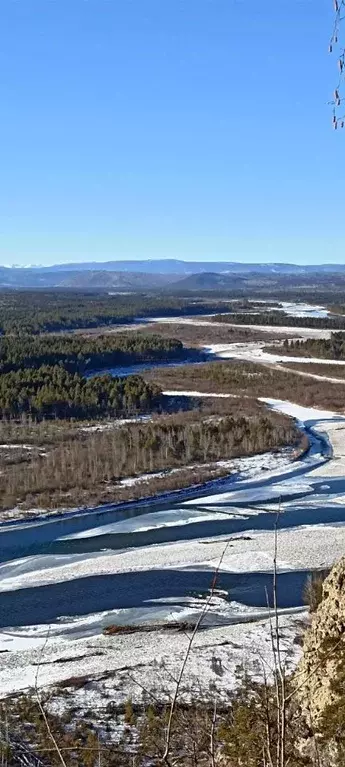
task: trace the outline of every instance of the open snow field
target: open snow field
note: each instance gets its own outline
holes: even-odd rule
[[[332,360],[321,358],[301,357],[284,355],[284,348],[277,346],[276,353],[264,351],[265,342],[257,341],[256,342],[225,344],[216,344],[204,347],[206,352],[222,359],[237,359],[254,362],[277,363],[298,363],[302,364],[315,363],[327,365],[332,364],[336,364],[341,366],[345,366],[345,360]],[[327,372],[325,367],[325,373]]]
[[[72,696],[63,704],[84,709],[103,709],[109,701],[123,703],[129,698],[136,702],[153,699],[166,700],[175,688],[175,681],[186,653],[187,637],[180,634],[137,634],[115,637],[103,636],[80,639],[56,641],[53,634],[46,643],[46,633],[38,630],[29,635],[23,645],[30,649],[2,654],[1,683],[2,694],[33,687],[37,681],[39,689],[76,675],[90,678],[90,682],[81,691],[71,688]],[[213,689],[224,695],[238,684],[239,669],[244,668],[258,678],[262,677],[263,668],[269,677],[273,664],[268,618],[251,623],[242,623],[200,631],[196,636],[186,667],[181,693],[189,687],[187,695],[193,699]],[[300,646],[294,642],[294,637],[300,632],[303,615],[296,611],[293,615],[281,617],[281,647],[287,667],[292,669],[300,656]],[[7,637],[9,648],[12,637]],[[200,610],[200,605],[196,604],[196,609]]]

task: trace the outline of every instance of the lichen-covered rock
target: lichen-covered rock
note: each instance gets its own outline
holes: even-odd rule
[[[312,618],[311,624],[305,635],[303,650],[303,656],[295,674],[295,686],[302,711],[313,728],[318,728],[324,716],[325,711],[336,704],[344,693],[345,663],[345,558],[342,558],[334,567],[324,582],[322,600]]]

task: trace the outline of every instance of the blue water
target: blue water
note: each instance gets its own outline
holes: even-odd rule
[[[208,519],[168,527],[164,525],[164,513],[181,507],[181,500],[150,503],[119,509],[110,506],[77,515],[31,523],[2,526],[0,533],[0,558],[3,564],[2,577],[10,575],[12,566],[4,563],[30,556],[48,555],[57,562],[61,555],[89,554],[108,550],[119,551],[180,541],[202,541],[220,535],[227,538],[236,533],[250,534],[250,530],[273,530],[277,514],[259,510],[262,503],[243,501],[243,507],[256,509],[257,515],[241,519],[231,515],[234,506],[242,506],[241,500],[232,503],[217,497],[217,511],[223,511],[223,517],[212,520]],[[203,593],[210,588],[212,574],[208,568],[199,567],[189,570],[155,570],[84,577],[70,581],[0,593],[0,627],[5,627],[54,622],[63,616],[80,616],[107,610],[149,607],[153,600],[175,599],[178,605],[185,597]],[[280,515],[279,526],[282,530],[295,526],[329,522],[345,523],[345,508],[339,504],[329,505],[329,494],[345,493],[345,479],[336,478],[317,480],[308,480],[308,473],[313,467],[307,461],[310,456],[305,456],[305,463],[298,462],[293,472],[285,472],[278,477],[240,483],[243,490],[266,487],[287,478],[303,476],[312,487],[312,494],[308,495],[303,490],[290,497],[289,507]],[[271,592],[272,576],[268,573],[236,573],[221,572],[216,587],[228,592],[230,599],[252,607],[266,607],[267,595]],[[162,526],[149,530],[139,530],[128,533],[114,530],[91,537],[65,540],[61,538],[127,519],[139,518],[149,512],[162,516]],[[291,608],[301,605],[303,588],[308,575],[307,571],[294,572],[278,573],[278,606]],[[187,507],[199,511],[198,516],[209,514],[208,509],[199,504],[200,498],[210,494],[210,486],[194,494],[193,503]],[[311,453],[322,451],[325,456],[329,455],[329,446],[321,436],[311,434]],[[308,507],[300,505],[305,497],[318,499],[317,505]],[[222,485],[227,492],[234,482],[232,478]],[[33,569],[40,568],[38,560],[33,563]],[[264,501],[266,510],[270,502]]]

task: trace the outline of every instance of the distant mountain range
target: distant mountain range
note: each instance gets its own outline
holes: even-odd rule
[[[24,267],[16,266],[3,268],[32,270],[36,272],[72,272],[88,271],[101,272],[105,271],[138,273],[187,275],[205,272],[218,273],[231,273],[246,274],[251,273],[276,274],[301,274],[325,272],[336,273],[345,271],[345,264],[300,265],[288,263],[258,263],[224,262],[211,261],[207,262],[199,261],[186,261],[174,259],[147,259],[145,260],[124,260],[101,262],[68,263],[49,266],[36,266]]]
[[[23,288],[49,288],[92,289],[124,291],[137,291],[161,288],[177,279],[176,275],[153,274],[140,272],[108,271],[103,269],[96,269],[73,270],[48,267],[12,268],[0,267],[0,288],[18,289]]]
[[[121,291],[136,291],[172,287],[177,290],[223,290],[240,287],[244,283],[248,285],[248,279],[258,280],[267,278],[271,280],[287,277],[297,278],[326,277],[333,275],[345,275],[345,264],[302,265],[279,263],[198,262],[190,262],[172,259],[158,259],[154,260],[94,262],[63,264],[48,266],[11,267],[0,265],[0,288],[49,288],[94,289]]]
[[[245,277],[237,274],[220,273],[212,272],[201,272],[192,274],[177,280],[170,284],[170,288],[177,289],[182,292],[197,291],[211,291],[209,290],[221,291],[235,289],[239,288],[246,283]]]

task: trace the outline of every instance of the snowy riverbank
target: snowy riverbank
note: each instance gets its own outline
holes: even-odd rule
[[[45,614],[44,602],[47,596],[50,613],[45,622],[4,627],[0,634],[0,648],[3,652],[0,673],[0,692],[4,694],[32,686],[40,661],[39,684],[43,686],[74,676],[91,675],[93,684],[73,694],[72,699],[89,706],[95,701],[101,706],[109,700],[141,699],[143,686],[164,697],[171,688],[171,674],[176,672],[185,652],[187,637],[182,633],[136,633],[129,636],[105,637],[101,632],[105,625],[183,620],[194,621],[205,603],[201,593],[209,587],[216,567],[223,555],[219,580],[219,591],[212,599],[206,618],[207,627],[197,635],[184,680],[194,691],[199,684],[205,691],[211,681],[223,692],[237,684],[239,665],[244,665],[253,674],[260,675],[260,664],[272,662],[267,611],[260,595],[260,583],[270,583],[274,547],[273,518],[280,502],[280,528],[278,544],[278,573],[284,593],[281,627],[289,668],[296,664],[300,651],[293,638],[301,632],[301,620],[305,614],[301,600],[296,599],[307,573],[313,569],[330,567],[345,551],[345,479],[345,422],[338,415],[270,400],[269,404],[321,432],[333,446],[333,455],[326,462],[315,449],[297,465],[271,465],[261,472],[253,458],[240,480],[226,490],[136,516],[114,520],[108,525],[87,525],[84,530],[66,538],[52,521],[40,527],[52,533],[47,552],[18,556],[0,566],[0,614],[4,626],[4,611],[11,602],[11,615],[26,615]],[[97,604],[102,605],[100,586],[110,581],[112,608],[85,613],[83,598],[87,596],[93,583],[97,584]],[[75,585],[80,614],[67,613],[74,610]],[[195,594],[188,593],[188,582],[198,584]],[[64,613],[59,613],[60,597],[66,602]],[[168,537],[165,543],[155,539],[158,533]],[[225,670],[221,676],[214,671],[221,666]],[[298,586],[288,587],[291,577]],[[42,648],[48,633],[49,637],[42,656]],[[143,536],[149,536],[151,541],[145,545]]]

